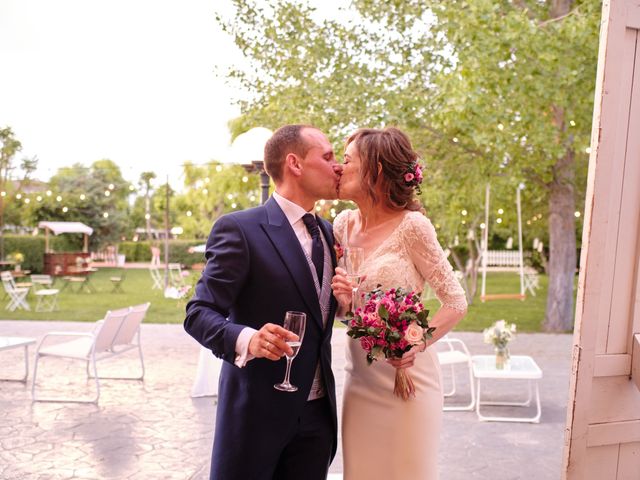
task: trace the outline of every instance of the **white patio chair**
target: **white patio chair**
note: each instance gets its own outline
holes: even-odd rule
[[[438,347],[437,355],[443,371],[445,366],[449,367],[451,382],[451,389],[447,391],[442,390],[445,398],[453,397],[456,393],[456,365],[462,365],[466,364],[468,370],[470,393],[470,403],[466,405],[450,405],[444,404],[443,411],[462,411],[473,410],[475,403],[475,393],[473,373],[473,367],[471,359],[471,355],[465,344],[462,340],[446,335],[440,339],[435,343]]]
[[[131,309],[127,308],[114,311],[108,311],[103,320],[97,321],[93,332],[51,332],[45,335],[36,350],[34,372],[32,383],[32,401],[66,402],[83,403],[98,403],[100,392],[100,387],[96,361],[116,356],[126,350],[114,350],[114,343]],[[63,397],[57,398],[37,398],[36,393],[36,387],[38,364],[41,357],[57,357],[86,361],[88,378],[90,366],[93,371],[93,377],[95,381],[96,393],[94,399],[84,399]],[[52,337],[68,337],[76,339],[45,346],[47,339]]]
[[[50,312],[57,309],[57,297],[60,289],[51,288],[53,284],[53,280],[50,275],[32,274],[31,277],[31,281],[37,300],[35,311],[40,312]]]
[[[159,270],[156,266],[152,266],[148,268],[153,282],[152,289],[158,289],[163,290],[163,280]]]
[[[524,272],[524,278],[523,276],[524,282],[525,292],[528,291],[530,292],[532,296],[536,296],[536,289],[540,288],[539,281],[539,275],[537,271],[533,268],[529,267],[525,267]]]
[[[168,263],[169,280],[172,287],[179,288],[184,287],[185,283],[183,274],[180,263]]]
[[[10,272],[4,272],[0,272],[0,277],[2,281],[4,289],[10,300],[5,309],[11,311],[15,311],[18,307],[29,311],[30,308],[26,300],[26,297],[30,289],[26,287],[17,287]]]

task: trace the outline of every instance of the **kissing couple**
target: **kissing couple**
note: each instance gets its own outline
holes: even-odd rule
[[[331,338],[335,315],[351,310],[352,286],[338,262],[335,247],[361,247],[364,251],[361,291],[396,288],[420,292],[428,282],[442,304],[428,324],[435,329],[432,339],[409,350],[402,358],[368,364],[358,342],[347,341],[341,428],[344,480],[430,480],[438,478],[437,456],[442,416],[442,393],[437,355],[431,345],[453,328],[466,312],[466,297],[415,194],[422,180],[421,166],[406,134],[395,128],[357,130],[347,139],[343,164],[338,163],[331,144],[324,133],[311,125],[286,125],[276,130],[264,147],[264,166],[275,185],[275,192],[264,205],[219,217],[213,226],[206,246],[206,266],[186,309],[185,330],[222,360],[210,478],[214,480],[324,480],[336,452],[338,429],[335,382],[331,364]],[[291,371],[291,382],[299,388],[293,393],[273,388],[284,378],[286,365],[281,357],[294,354],[289,343],[300,340],[296,334],[282,327],[288,310],[306,313],[306,329]],[[317,200],[337,198],[354,201],[358,209],[341,211],[332,224],[314,214]],[[415,385],[415,397],[406,402],[393,394],[396,369],[409,369]]]

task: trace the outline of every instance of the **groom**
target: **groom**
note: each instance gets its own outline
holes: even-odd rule
[[[265,169],[275,183],[275,193],[263,206],[223,216],[216,221],[209,236],[205,255],[207,263],[187,309],[184,325],[187,333],[224,360],[220,380],[211,470],[211,480],[290,480],[297,479],[324,480],[336,450],[337,422],[334,378],[331,369],[331,334],[336,305],[329,286],[336,263],[331,225],[314,214],[315,201],[325,198],[335,198],[341,171],[328,138],[316,128],[304,125],[287,125],[277,130],[265,145],[264,157]],[[282,355],[293,353],[285,341],[297,338],[282,327],[285,312],[290,310],[306,312],[307,320],[302,346],[292,365],[291,382],[299,388],[295,393],[280,392],[273,387],[284,379],[286,362]]]

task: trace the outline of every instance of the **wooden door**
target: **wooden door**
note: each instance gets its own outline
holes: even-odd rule
[[[640,479],[640,34],[640,0],[606,0],[603,5],[603,12],[583,236],[574,339],[573,366],[564,453],[563,476],[566,480]]]

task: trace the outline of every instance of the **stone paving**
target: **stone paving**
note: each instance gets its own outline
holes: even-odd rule
[[[62,403],[31,403],[30,383],[0,381],[0,476],[3,480],[38,479],[207,479],[216,408],[214,397],[191,399],[190,392],[200,348],[178,325],[144,324],[142,334],[146,372],[145,381],[102,380],[99,405]],[[440,461],[441,480],[484,479],[558,479],[560,475],[565,418],[570,374],[571,335],[520,334],[511,346],[512,354],[530,354],[545,372],[541,383],[542,419],[540,424],[479,422],[474,412],[445,412]],[[93,384],[86,381],[84,363],[57,359],[45,359],[39,367],[38,385],[47,389],[43,393],[79,396],[93,394]],[[0,335],[41,337],[48,331],[91,331],[92,324],[70,322],[0,321]],[[140,366],[135,353],[98,363],[98,368],[103,375],[135,374]],[[20,376],[22,372],[22,349],[0,352],[0,377]],[[335,329],[334,361],[340,402],[343,374],[345,334],[343,329]],[[473,353],[491,353],[490,346],[482,344],[481,334],[460,332],[455,335],[464,340]],[[513,392],[514,385],[494,385],[491,391],[498,396]],[[341,473],[341,453],[340,449],[330,471],[335,474]],[[30,381],[32,377],[35,347],[30,347]],[[513,413],[514,408],[502,409],[505,414]],[[466,389],[464,380],[459,388]]]

